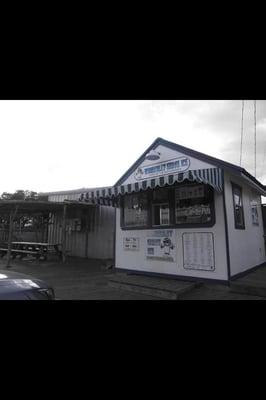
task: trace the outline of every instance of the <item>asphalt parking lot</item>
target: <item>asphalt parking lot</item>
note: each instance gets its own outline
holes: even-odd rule
[[[108,281],[112,274],[116,274],[113,269],[108,269],[104,263],[99,260],[94,260],[69,257],[65,264],[56,260],[47,262],[27,259],[22,261],[14,259],[11,263],[11,270],[27,274],[46,281],[52,285],[55,291],[56,298],[59,300],[159,300],[163,301],[164,299],[138,293],[130,292],[113,288],[108,285]],[[194,289],[188,293],[182,295],[181,300],[265,300],[265,298],[261,297],[238,293],[232,293],[227,286],[208,283]],[[6,262],[5,258],[0,259],[0,269],[4,269]]]
[[[129,293],[125,291],[116,290],[108,286],[108,277],[114,272],[106,268],[101,261],[69,257],[65,264],[57,261],[47,262],[26,259],[22,261],[16,260],[11,260],[11,270],[31,275],[37,278],[42,279],[51,284],[55,291],[56,298],[60,300],[157,300],[157,298],[141,294]],[[0,269],[5,268],[6,259],[0,259]]]

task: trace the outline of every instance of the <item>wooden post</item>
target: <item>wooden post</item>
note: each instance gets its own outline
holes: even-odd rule
[[[62,260],[64,264],[66,261],[66,217],[67,207],[66,203],[63,207],[63,213],[62,230]]]
[[[85,235],[85,258],[88,258],[88,244],[89,230],[91,214],[91,210],[89,207],[86,211],[86,225],[85,230],[86,228]]]
[[[12,244],[13,226],[14,219],[16,215],[18,208],[18,206],[16,206],[15,210],[10,212],[9,225],[9,229],[8,244],[7,261],[6,268],[10,268],[11,250]]]

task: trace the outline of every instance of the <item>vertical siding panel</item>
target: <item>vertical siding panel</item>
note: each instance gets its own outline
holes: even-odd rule
[[[86,247],[87,249],[87,258],[97,258],[101,259],[114,257],[114,241],[115,219],[115,208],[108,206],[98,206],[96,207],[88,207],[87,213],[88,217],[88,222],[87,226],[88,232],[86,236],[86,230],[80,232],[76,231],[72,231],[70,235],[67,231],[67,248],[69,251],[69,255],[80,257],[86,257]],[[57,212],[53,215],[52,220],[53,224],[49,225],[48,234],[48,242],[61,243],[62,235],[62,212]],[[74,194],[58,195],[50,195],[48,200],[53,201],[62,202],[66,199],[73,200],[79,200],[79,193],[72,193]]]

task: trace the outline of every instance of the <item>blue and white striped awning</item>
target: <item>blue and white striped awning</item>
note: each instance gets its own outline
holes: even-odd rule
[[[192,170],[185,172],[172,175],[163,176],[151,179],[124,185],[94,189],[82,194],[79,199],[81,201],[96,203],[104,205],[109,205],[118,206],[120,196],[129,193],[144,191],[150,188],[163,187],[167,185],[174,185],[172,184],[183,182],[184,180],[193,181],[210,185],[218,192],[222,192],[223,186],[222,170],[219,168],[211,168],[207,169]]]

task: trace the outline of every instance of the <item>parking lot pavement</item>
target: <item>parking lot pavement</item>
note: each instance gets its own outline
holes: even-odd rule
[[[265,298],[261,297],[244,294],[236,293],[231,292],[229,287],[225,285],[221,285],[213,284],[208,283],[198,288],[196,288],[188,293],[183,295],[180,300],[238,300],[266,300]]]
[[[110,287],[108,284],[109,279],[114,272],[113,270],[108,270],[100,260],[83,259],[79,258],[69,257],[65,264],[57,261],[52,261],[48,262],[32,260],[12,260],[11,265],[11,270],[31,275],[37,278],[42,279],[54,286],[56,298],[60,300],[159,300],[164,301],[164,299],[143,294],[125,291]],[[181,300],[265,300],[265,298],[237,293],[232,293],[228,287],[224,285],[210,284],[206,284],[194,289],[180,297]],[[6,259],[0,259],[0,269],[5,268]]]
[[[32,260],[12,260],[11,265],[11,270],[31,275],[37,278],[44,280],[52,285],[55,291],[56,298],[60,300],[158,300],[158,298],[146,295],[135,293],[131,293],[114,289],[108,286],[108,279],[113,270],[107,270],[101,261],[95,260],[75,258],[69,257],[65,265],[57,261],[53,262],[47,262]],[[0,259],[0,269],[5,268],[6,259]]]

